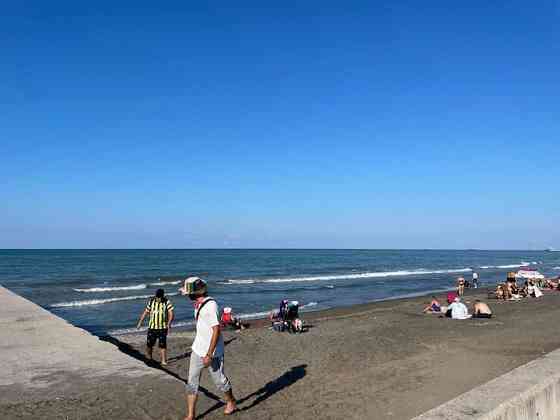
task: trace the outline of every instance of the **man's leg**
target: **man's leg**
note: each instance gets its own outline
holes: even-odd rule
[[[159,343],[161,359],[161,364],[165,366],[166,364],[167,366],[167,350],[166,352],[167,344],[167,332],[168,331],[164,330],[160,332],[159,339]]]
[[[153,347],[155,344],[155,337],[153,332],[154,331],[149,329],[147,334],[146,351],[146,356],[148,360],[152,360],[153,356]]]
[[[224,357],[214,357],[209,367],[209,371],[212,379],[218,389],[223,392],[226,402],[226,406],[224,410],[224,414],[228,415],[233,413],[237,408],[235,399],[233,395],[231,384],[224,371]]]
[[[186,386],[186,394],[187,412],[185,420],[195,420],[195,411],[197,399],[199,385],[201,373],[204,366],[202,360],[203,359],[193,352],[191,354],[189,366],[188,383]]]

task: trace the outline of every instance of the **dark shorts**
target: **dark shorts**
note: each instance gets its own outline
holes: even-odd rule
[[[473,314],[473,318],[481,318],[490,319],[492,316],[492,314],[480,313],[476,313],[478,314]]]
[[[158,341],[159,348],[166,349],[167,329],[148,329],[147,338],[147,346],[151,348],[155,345],[156,341]]]

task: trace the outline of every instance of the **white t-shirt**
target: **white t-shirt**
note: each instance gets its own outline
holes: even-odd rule
[[[219,318],[219,309],[217,304],[215,301],[211,301],[203,305],[196,323],[196,336],[191,348],[194,353],[201,357],[206,356],[211,343],[212,333],[212,327],[220,325]],[[220,357],[224,355],[224,345],[222,335],[220,334],[214,353],[213,357]],[[196,320],[197,310],[195,310],[195,318]],[[213,299],[208,297],[203,302],[209,299]]]
[[[473,272],[472,277],[473,280],[478,280],[478,274],[475,272]]]
[[[466,319],[471,317],[468,313],[468,308],[461,302],[453,302],[450,306],[449,304],[448,310],[451,310],[451,318],[454,319]]]

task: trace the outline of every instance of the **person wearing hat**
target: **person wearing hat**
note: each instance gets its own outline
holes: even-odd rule
[[[187,296],[192,300],[195,308],[194,315],[196,323],[196,333],[190,358],[188,380],[186,387],[187,415],[184,420],[194,420],[200,377],[203,369],[207,368],[214,383],[218,389],[224,393],[226,404],[224,414],[229,415],[237,410],[236,404],[229,379],[224,372],[224,344],[221,332],[218,306],[215,300],[207,295],[207,283],[199,277],[189,277],[184,282],[184,286],[179,290],[182,295]]]

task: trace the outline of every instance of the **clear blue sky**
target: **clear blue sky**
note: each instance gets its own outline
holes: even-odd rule
[[[372,1],[194,2],[65,2],[26,1],[4,4],[0,18],[0,247],[232,247],[515,248],[560,246],[560,24],[559,1],[474,1],[464,2]]]

